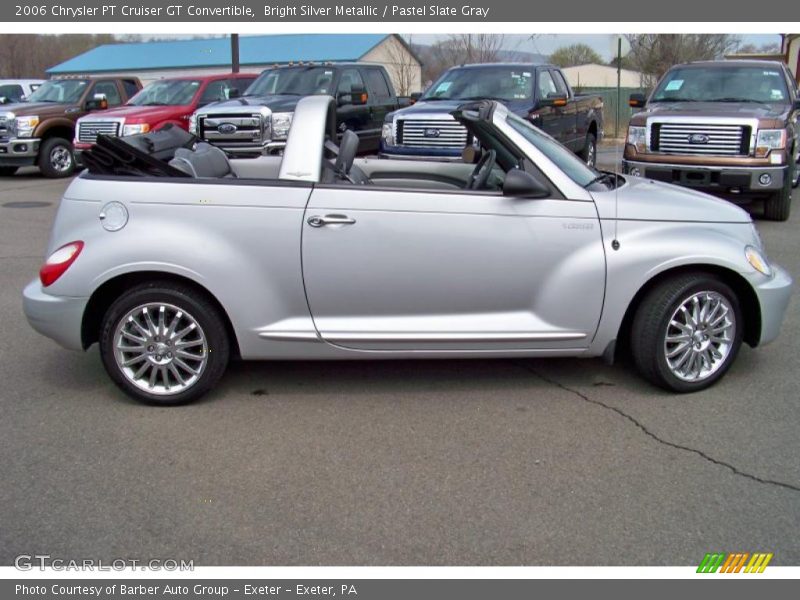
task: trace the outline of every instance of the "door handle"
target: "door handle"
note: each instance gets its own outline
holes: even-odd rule
[[[308,218],[307,222],[310,226],[319,228],[328,225],[348,225],[355,224],[356,220],[340,214],[330,214],[323,216],[315,215]]]

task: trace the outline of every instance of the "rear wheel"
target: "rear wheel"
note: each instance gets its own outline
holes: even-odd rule
[[[42,142],[39,153],[38,165],[42,173],[49,178],[60,178],[70,176],[73,172],[75,168],[75,162],[72,144],[67,139],[56,137],[51,137]]]
[[[587,134],[583,150],[581,151],[580,156],[589,167],[596,167],[597,151],[597,142],[596,135],[591,132],[587,133]]]
[[[17,171],[19,167],[15,167],[12,166],[8,167],[0,167],[0,176],[7,177],[13,176]]]
[[[741,345],[743,324],[738,298],[730,287],[715,276],[707,274],[687,274],[664,281],[649,292],[640,305],[633,320],[631,332],[631,349],[636,366],[642,375],[657,386],[676,392],[695,392],[709,387],[723,376],[733,363]]]
[[[100,337],[100,348],[103,364],[113,381],[130,396],[144,403],[164,405],[184,404],[196,400],[213,387],[225,371],[229,359],[230,343],[224,322],[216,307],[207,298],[190,287],[166,282],[154,282],[135,287],[116,300],[107,311],[103,320]]]

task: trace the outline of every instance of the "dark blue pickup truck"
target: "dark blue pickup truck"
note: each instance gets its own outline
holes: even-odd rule
[[[455,159],[460,158],[463,148],[471,143],[464,128],[449,114],[464,102],[484,99],[499,100],[518,116],[525,118],[575,152],[593,167],[596,160],[596,145],[603,132],[603,102],[599,96],[575,95],[559,68],[546,64],[491,63],[458,66],[450,69],[428,88],[416,104],[387,114],[383,125],[381,139],[381,154],[394,157]]]

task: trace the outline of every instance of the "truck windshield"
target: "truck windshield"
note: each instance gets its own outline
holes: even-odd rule
[[[765,64],[764,66],[710,66],[678,67],[668,72],[660,82],[650,101],[655,102],[741,102],[764,103],[787,103],[789,97],[785,79],[780,69]]]
[[[78,80],[71,79],[67,80],[51,80],[44,83],[33,92],[26,100],[32,102],[75,103],[80,99],[89,83],[89,80]]]
[[[327,67],[292,67],[290,68],[278,68],[269,70],[262,73],[247,89],[244,96],[276,95],[284,94],[293,95],[332,94],[334,74],[333,68]]]
[[[506,119],[509,126],[524,137],[530,143],[541,152],[569,177],[579,185],[585,187],[598,180],[602,176],[599,171],[590,168],[571,151],[551,137],[524,120],[509,112]]]
[[[177,106],[190,104],[201,85],[201,82],[197,80],[179,80],[161,80],[152,83],[139,92],[130,99],[127,104],[135,106]]]
[[[429,101],[434,100],[453,100],[492,99],[504,101],[527,100],[532,99],[533,87],[533,71],[524,67],[512,67],[488,66],[486,67],[454,68],[443,74],[436,82],[431,85],[421,99]]]

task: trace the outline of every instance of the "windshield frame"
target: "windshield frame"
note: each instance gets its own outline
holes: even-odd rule
[[[187,106],[192,105],[204,87],[202,79],[168,78],[154,81],[140,90],[125,103],[126,106],[134,106],[142,108],[157,106]],[[155,104],[139,103],[133,102],[138,98],[147,96],[155,86],[166,84],[168,87],[178,83],[182,83],[186,84],[180,90],[181,94],[186,87],[196,84],[197,88],[187,102]]]
[[[59,104],[71,104],[78,103],[85,92],[91,84],[91,79],[53,79],[44,82],[26,98],[26,102],[36,103],[39,102]],[[71,83],[84,84],[82,85],[77,85],[70,95],[61,100],[47,100],[36,98],[37,94],[45,95],[53,87],[58,84],[68,84]]]
[[[668,70],[658,83],[648,102],[656,103],[679,102],[745,102],[764,104],[787,104],[791,102],[791,94],[786,82],[784,75],[779,67],[766,63],[762,66],[754,65],[679,65]],[[770,89],[778,91],[783,95],[783,99],[771,98],[762,99],[726,96],[723,94],[706,98],[679,98],[664,96],[668,91],[679,91],[686,79],[686,73],[700,73],[702,77],[708,78],[710,70],[725,74],[725,78],[736,78],[735,72],[742,70],[760,71],[773,73],[779,85]],[[672,81],[680,81],[681,83],[677,90],[666,90]],[[682,73],[685,79],[677,79]]]
[[[483,99],[489,99],[504,102],[534,102],[534,87],[536,83],[536,70],[534,66],[522,65],[518,66],[504,65],[500,64],[477,67],[460,66],[449,69],[442,74],[435,82],[431,84],[418,101],[463,101]],[[528,81],[527,94],[524,98],[510,98],[494,95],[467,96],[463,94],[454,96],[435,95],[435,90],[452,78],[451,86],[455,89],[456,79],[452,76],[466,74],[469,82],[473,81],[481,71],[495,71],[499,70],[507,70],[512,78],[515,71],[522,73]]]

